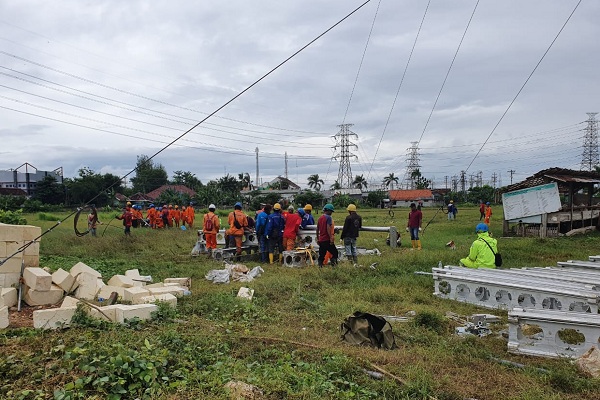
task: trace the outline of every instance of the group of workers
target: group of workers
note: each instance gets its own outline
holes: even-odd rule
[[[142,206],[138,205],[132,205],[131,202],[127,202],[122,214],[115,217],[115,218],[123,221],[124,231],[126,235],[131,235],[131,227],[136,228],[145,226],[154,229],[158,229],[174,227],[186,227],[193,228],[195,217],[195,212],[191,203],[188,207],[184,206],[180,209],[178,205],[165,205],[157,207],[153,204],[149,204],[145,219],[142,212]],[[92,220],[88,216],[88,227],[94,233],[97,222]]]
[[[310,246],[302,237],[301,230],[306,229],[310,226],[315,226],[315,222],[312,212],[312,205],[307,204],[303,207],[296,209],[291,205],[284,211],[280,203],[270,204],[265,204],[263,208],[256,213],[256,221],[242,212],[242,204],[238,202],[234,206],[234,211],[228,214],[228,228],[225,232],[226,245],[236,248],[236,260],[241,256],[243,237],[248,232],[255,231],[259,242],[260,260],[271,264],[275,262],[276,250],[279,255],[279,262],[282,262],[283,252]],[[334,267],[337,263],[339,254],[335,244],[335,226],[331,216],[335,207],[331,204],[326,204],[323,208],[323,213],[316,222],[316,238],[319,249],[318,264],[320,268],[328,262]],[[362,218],[357,214],[355,205],[351,204],[346,208],[349,214],[345,221],[341,235],[345,248],[347,257],[357,263],[356,239],[362,226]],[[212,203],[203,220],[203,230],[206,240],[206,247],[210,255],[217,245],[216,238],[221,227],[219,219],[215,214],[216,208]]]

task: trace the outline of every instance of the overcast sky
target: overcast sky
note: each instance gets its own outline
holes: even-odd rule
[[[600,2],[583,0],[511,107],[513,100],[578,4],[578,0],[429,1],[373,0],[155,158],[171,174],[177,170],[190,171],[204,182],[229,174],[247,172],[256,180],[256,146],[259,150],[260,180],[266,181],[285,173],[285,152],[289,178],[305,187],[308,175],[319,174],[329,187],[337,178],[339,162],[332,161],[334,136],[342,123],[353,124],[356,159],[351,160],[352,173],[365,175],[374,187],[390,172],[403,179],[410,142],[419,142],[421,173],[441,188],[463,169],[470,175],[481,171],[484,183],[509,184],[512,169],[514,183],[550,166],[580,169],[586,113],[599,111],[599,70]],[[65,177],[75,177],[79,168],[124,175],[135,167],[137,155],[153,155],[364,2],[355,0],[167,1],[23,1],[0,2],[0,169],[14,168],[27,162],[44,171],[63,166]]]

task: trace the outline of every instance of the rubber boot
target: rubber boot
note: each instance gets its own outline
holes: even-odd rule
[[[411,250],[414,250],[416,247],[416,240],[411,240],[412,247]]]
[[[261,262],[265,262],[264,263],[268,262],[268,252],[262,252],[261,255]]]
[[[274,255],[273,253],[269,253],[269,264],[273,264],[274,262]]]
[[[417,245],[417,249],[420,250],[422,249],[421,242],[421,240],[418,240],[416,241]]]

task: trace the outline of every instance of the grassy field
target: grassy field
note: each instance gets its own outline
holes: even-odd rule
[[[359,210],[365,226],[397,226],[402,234],[403,246],[393,250],[385,245],[385,234],[362,232],[357,245],[381,250],[384,255],[359,257],[361,269],[348,264],[322,270],[312,267],[297,269],[264,265],[265,274],[251,283],[212,284],[203,277],[208,270],[222,267],[205,257],[191,258],[189,254],[197,238],[194,231],[136,229],[130,238],[125,238],[117,221],[99,227],[99,237],[75,237],[71,219],[42,238],[40,251],[41,267],[68,269],[79,260],[100,271],[106,278],[134,267],[158,281],[168,277],[192,276],[192,295],[179,300],[176,316],[166,310],[153,322],[123,326],[104,325],[80,317],[79,326],[61,331],[38,331],[27,328],[0,331],[0,397],[8,399],[137,399],[229,399],[224,385],[233,378],[261,387],[267,399],[502,399],[599,399],[600,381],[581,376],[569,361],[509,355],[506,351],[506,340],[499,335],[461,338],[453,335],[453,324],[443,316],[449,311],[462,315],[491,311],[434,297],[432,277],[415,275],[414,271],[429,271],[439,263],[456,265],[468,252],[479,217],[478,209],[461,207],[456,221],[447,221],[444,213],[424,209],[424,222],[432,221],[422,235],[423,251],[412,251],[407,248],[405,209],[396,210],[394,219],[382,210]],[[491,227],[504,259],[503,268],[550,265],[569,259],[584,259],[599,252],[600,235],[547,239],[501,239],[501,208],[497,206]],[[391,351],[354,347],[340,341],[339,328],[345,317],[357,310],[378,314],[404,316],[409,310],[417,313],[413,321],[392,323],[398,348]],[[41,226],[44,230],[53,225],[52,216],[26,215],[29,224]],[[376,365],[398,378],[371,379],[362,369],[373,370]],[[255,297],[251,303],[235,298],[240,286],[255,288]],[[492,361],[493,357],[525,364],[527,368],[517,369]],[[341,225],[346,212],[336,212],[333,219]],[[455,252],[444,246],[451,239],[458,245]],[[506,323],[506,311],[493,311]],[[100,219],[107,223],[113,215],[101,214]],[[377,270],[365,267],[378,261]]]

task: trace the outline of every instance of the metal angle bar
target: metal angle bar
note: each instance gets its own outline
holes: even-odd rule
[[[577,267],[581,268],[600,269],[600,263],[596,262],[587,261],[573,260],[569,260],[565,262],[557,262],[557,266],[560,267]]]
[[[539,309],[545,308],[550,309],[567,310],[577,312],[598,313],[598,297],[596,292],[559,289],[513,282],[503,282],[497,279],[477,279],[477,277],[458,276],[438,274],[434,273],[434,295],[442,298],[455,300],[493,309],[505,309],[515,307],[525,307]]]
[[[474,269],[467,269],[453,270],[445,269],[441,274],[438,268],[433,268],[434,276],[434,280],[437,274],[446,277],[452,276],[465,281],[465,283],[502,284],[529,290],[537,290],[549,293],[558,292],[578,296],[597,297],[600,293],[593,290],[591,285],[574,284],[566,281],[560,282],[549,279],[541,279],[530,277],[519,278],[518,276],[513,276],[506,274],[499,279],[499,274],[493,273],[494,270]]]
[[[550,357],[567,357],[576,358],[581,356],[592,347],[598,348],[600,337],[600,317],[596,315],[547,310],[536,310],[520,308],[514,308],[508,312],[509,332],[508,351],[512,353]]]
[[[595,255],[597,256],[589,256],[589,261],[594,262],[596,262],[600,261],[600,255]]]

